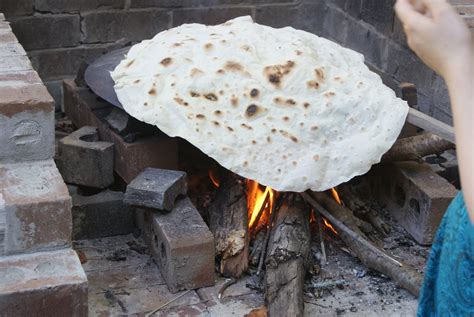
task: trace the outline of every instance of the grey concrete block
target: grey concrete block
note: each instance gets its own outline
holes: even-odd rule
[[[90,11],[100,9],[122,9],[124,5],[124,0],[79,0],[81,1],[73,0],[35,0],[35,10],[39,11],[43,13],[67,13],[83,11]]]
[[[68,246],[70,242],[72,225],[71,216],[71,200],[66,187],[53,161],[48,160],[31,162],[6,164],[0,165],[0,214],[5,214],[5,229],[4,254],[11,254],[33,252]]]
[[[58,80],[60,81],[49,81],[44,83],[48,91],[53,98],[55,102],[55,110],[57,111],[61,111],[63,102],[63,94],[62,81]]]
[[[113,170],[114,152],[114,143],[99,141],[98,133],[96,128],[85,126],[59,141],[58,167],[65,181],[65,182],[74,184],[100,188],[104,188],[112,184],[114,180]]]
[[[296,4],[291,4],[287,5],[263,6],[257,8],[256,13],[255,20],[257,23],[266,25],[278,28],[289,26],[293,26],[297,25],[300,18],[298,8]]]
[[[205,8],[181,9],[173,11],[173,25],[178,26],[185,23],[200,23],[210,25],[214,25],[219,24],[225,22],[230,19],[240,16],[252,14],[252,7],[225,7],[223,8]]]
[[[323,29],[323,36],[329,37],[330,39],[335,41],[341,44],[345,42],[347,32],[348,22],[349,16],[339,9],[334,7],[328,6],[324,16]]]
[[[22,46],[17,42],[15,42],[5,43],[0,41],[0,58],[2,58],[10,56],[26,56],[26,53]]]
[[[0,258],[0,310],[2,316],[72,316],[76,317],[87,316],[88,311],[87,290],[87,279],[76,253],[71,249],[36,253],[18,256],[12,256]]]
[[[145,226],[149,226],[145,231],[145,237],[149,244],[154,260],[158,263],[161,272],[171,292],[175,292],[185,289],[194,289],[203,287],[213,285],[215,280],[214,265],[215,249],[213,236],[197,210],[187,197],[178,201],[173,209],[170,213],[163,214],[150,211],[146,211],[145,216]]]
[[[122,235],[132,233],[136,228],[134,224],[135,220],[135,208],[126,205],[123,201],[124,193],[107,190],[91,196],[83,196],[78,193],[72,194],[73,240],[99,238],[117,235]]]
[[[138,41],[151,38],[158,33],[168,27],[170,17],[167,11],[156,9],[137,9],[139,10],[117,11],[89,12],[82,14],[82,30],[84,35],[83,40],[84,43],[112,42],[122,38],[133,41]]]
[[[34,0],[4,0],[0,1],[0,12],[3,12],[7,17],[15,15],[21,15],[32,14],[33,10]]]
[[[0,163],[51,159],[54,155],[54,107],[53,100],[47,91],[45,87],[40,81],[38,76],[25,64],[24,71],[20,70],[16,72],[4,73],[0,72],[0,80],[5,84],[0,87],[0,132]],[[4,60],[11,58],[7,57]]]
[[[152,168],[148,168],[139,174],[127,187],[124,201],[128,204],[137,206],[157,209],[162,210],[172,210],[176,199],[180,195],[185,195],[187,192],[187,186],[186,173],[181,171],[168,170]]]
[[[0,73],[13,72],[27,71],[32,69],[32,65],[29,60],[27,56],[20,55],[16,55],[14,56],[7,56],[2,58],[2,62],[0,65]]]
[[[376,28],[380,32],[386,36],[390,36],[391,35],[393,23],[395,15],[394,9],[395,0],[362,0],[361,9],[361,18]]]
[[[41,16],[36,16],[16,18],[11,20],[11,26],[18,39],[27,50],[51,48],[63,47],[67,47],[79,45],[81,33],[80,26],[80,17],[77,15],[43,15]]]

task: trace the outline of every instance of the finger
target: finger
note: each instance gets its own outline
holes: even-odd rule
[[[408,24],[409,25],[421,20],[426,19],[426,17],[421,14],[421,13],[417,11],[412,1],[408,0],[397,0],[396,4],[395,5],[395,10],[398,16],[404,25]]]
[[[448,8],[452,9],[446,0],[420,0],[427,9],[431,16],[436,17],[438,17],[440,13]]]

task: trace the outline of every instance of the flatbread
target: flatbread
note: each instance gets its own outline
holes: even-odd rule
[[[368,171],[394,143],[405,121],[408,110],[407,104],[395,96],[394,92],[383,84],[380,78],[365,66],[363,56],[316,35],[288,27],[277,29],[254,23],[250,17],[240,17],[216,26],[186,24],[157,34],[153,39],[144,41],[132,47],[126,57],[112,73],[118,98],[127,112],[137,119],[156,126],[166,134],[184,138],[231,171],[279,191],[301,192],[309,189],[320,191],[330,188]]]

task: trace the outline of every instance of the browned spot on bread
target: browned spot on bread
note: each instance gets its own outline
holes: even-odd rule
[[[296,166],[297,165],[297,161],[292,161],[292,164]]]
[[[365,84],[361,81],[359,81],[357,85],[357,88],[362,88],[364,85]]]
[[[276,97],[273,99],[274,103],[279,104],[283,103],[282,102],[281,98],[277,97]]]
[[[226,39],[222,39],[220,42],[224,44],[228,41],[224,40]]]
[[[266,139],[268,143],[271,143],[271,137],[269,136],[268,135]]]
[[[140,82],[140,79],[138,79],[133,82],[134,83],[136,84]]]
[[[227,129],[232,132],[235,130],[233,128],[228,126]]]
[[[311,129],[313,131],[315,131],[319,129],[319,127],[317,126],[312,126]]]
[[[253,88],[250,92],[250,96],[255,98],[256,97],[259,95],[259,90],[254,88],[254,90]]]
[[[298,139],[294,136],[292,136],[290,137],[293,142],[298,143]]]
[[[245,45],[241,46],[242,49],[246,51],[250,51],[251,49],[252,48],[248,45]]]
[[[267,66],[265,67],[263,72],[264,74],[268,79],[270,83],[277,87],[280,87],[280,85],[282,78],[286,75],[290,73],[295,64],[293,61],[287,61],[287,63],[283,65],[277,65]]]
[[[333,78],[335,79],[333,80],[340,81],[341,79],[341,77],[337,76]]]
[[[148,103],[146,102],[145,101],[144,106],[148,106]]]
[[[231,102],[232,106],[236,107],[237,105],[238,107],[239,101],[237,97],[233,97],[232,99],[231,97]]]
[[[213,44],[211,43],[206,43],[204,46],[205,50],[209,51],[210,50],[213,48]]]
[[[222,114],[222,111],[218,110],[215,110],[214,113],[217,117],[218,116]]]
[[[251,117],[255,115],[259,110],[259,107],[257,105],[253,104],[252,104],[248,106],[246,110],[246,115],[247,117]]]
[[[330,98],[336,95],[335,92],[331,92],[332,91],[328,92],[325,92],[323,95],[326,97]]]
[[[219,74],[223,74],[226,72],[222,69],[220,69],[215,72]]]
[[[196,117],[196,118],[201,119],[205,119],[205,115],[201,114],[197,114]]]
[[[223,95],[224,93],[223,89],[222,91],[221,89],[219,92],[220,95]]]
[[[174,100],[179,104],[184,106],[188,106],[189,104],[181,98],[177,97],[175,97]]]
[[[229,71],[238,72],[243,71],[244,67],[240,64],[237,62],[231,61],[227,61],[225,65],[224,64],[224,69],[228,70]]]
[[[252,144],[256,145],[255,144],[257,143],[256,140],[252,140]]]
[[[292,106],[296,105],[296,102],[292,99],[287,99],[285,102],[286,104]]]
[[[213,93],[207,93],[209,94],[205,94],[204,97],[209,100],[212,101],[217,101],[218,99],[218,97]]]
[[[302,51],[298,50],[295,51],[298,56],[302,55],[304,53]]]
[[[307,81],[307,84],[308,88],[318,89],[320,85],[316,80],[309,80],[311,81]]]
[[[253,130],[254,129],[250,126],[244,123],[243,124],[242,122],[241,127],[245,128],[249,130]]]
[[[195,131],[198,132],[200,131],[199,128],[196,128]]]
[[[174,83],[171,83],[172,88],[173,87],[177,84],[173,82]]]
[[[307,108],[311,105],[307,102],[306,102],[303,104],[304,108]]]
[[[216,121],[212,121],[212,123],[216,126],[220,126],[220,123]]]
[[[212,36],[219,35],[215,33],[214,33],[212,33],[208,35]]]
[[[271,131],[272,133],[276,133],[278,131],[274,128],[272,128]]]
[[[284,116],[283,119],[285,121],[289,121],[289,117],[288,116]]]
[[[287,155],[283,155],[282,158],[282,159],[286,160],[287,159]]]
[[[166,67],[170,65],[172,63],[172,59],[171,57],[167,57],[168,58],[164,58],[163,60],[161,60],[160,64],[161,64]]]
[[[127,67],[127,68],[131,66],[135,61],[136,60],[131,60],[131,61],[127,63],[125,67]]]
[[[156,95],[157,92],[155,88],[151,88],[148,93],[148,94],[152,95]]]
[[[203,74],[204,72],[197,68],[193,68],[191,71],[190,75],[192,76],[190,77],[193,77],[199,74]]]
[[[200,97],[201,95],[200,94],[193,91],[191,91],[190,94],[191,97]]]
[[[182,43],[175,43],[174,42],[173,47],[178,47],[182,45]]]
[[[292,135],[288,132],[284,130],[279,130],[280,133],[285,137],[286,137],[290,138],[293,142],[297,143],[298,141],[298,139],[294,136]]]
[[[325,78],[325,76],[324,72],[322,68],[318,68],[314,70],[315,72],[316,77],[320,82],[324,82]]]
[[[246,167],[248,166],[248,161],[244,161],[243,166]]]
[[[300,124],[301,127],[304,127],[304,123],[302,121]]]

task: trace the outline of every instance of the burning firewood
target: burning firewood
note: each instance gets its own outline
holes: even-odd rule
[[[355,224],[355,218],[350,210],[338,204],[330,197],[323,193],[313,193],[314,198],[307,193],[302,193],[303,198],[331,222],[338,231],[339,235],[349,248],[353,251],[363,264],[372,269],[380,272],[388,276],[400,287],[406,289],[416,296],[418,295],[422,282],[422,275],[412,267],[405,265],[394,259],[367,240],[364,235]]]
[[[418,160],[425,156],[433,154],[440,154],[447,150],[455,148],[455,144],[451,143],[432,133],[427,133],[397,140],[390,150],[382,157],[382,162],[390,162],[401,161]]]
[[[241,276],[243,272],[247,270],[249,258],[249,241],[247,223],[248,223],[247,202],[244,182],[238,175],[231,173],[227,173],[222,179],[217,190],[215,198],[210,205],[208,210],[209,218],[208,224],[211,231],[214,235],[216,247],[216,253],[219,263],[219,271],[223,276],[237,277]]]
[[[266,273],[265,277],[266,285],[266,303],[269,316],[303,316],[304,307],[303,292],[304,280],[309,257],[310,245],[310,240],[309,219],[307,211],[302,201],[296,201],[292,203],[286,200],[276,212],[275,217],[275,221],[270,238],[265,262],[266,266]]]

